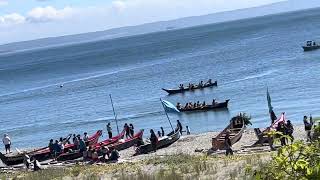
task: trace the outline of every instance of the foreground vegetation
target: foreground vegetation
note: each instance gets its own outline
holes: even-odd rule
[[[2,175],[2,179],[10,178],[11,179],[32,179],[36,180],[53,179],[118,179],[122,180],[133,179],[142,180],[147,179],[156,180],[191,179],[234,179],[238,178],[243,179],[251,179],[253,170],[253,167],[258,167],[264,165],[264,162],[268,159],[268,155],[262,154],[225,157],[224,155],[218,156],[195,156],[180,154],[174,155],[153,158],[146,160],[133,163],[128,162],[115,164],[101,165],[77,165],[72,167],[60,168],[52,168],[36,172],[17,172],[12,174]]]
[[[286,179],[291,180],[316,179],[320,179],[320,143],[319,139],[320,135],[320,124],[318,124],[313,130],[312,142],[297,141],[294,143],[280,148],[277,153],[272,156],[272,161],[260,167],[258,171],[254,172],[255,179],[260,180],[278,180]],[[285,138],[290,138],[289,136]]]
[[[64,179],[84,179],[93,180],[97,179],[142,180],[158,180],[203,179],[249,179],[264,180],[291,179],[295,180],[306,179],[319,179],[320,175],[320,141],[315,141],[311,143],[307,143],[298,141],[290,145],[284,146],[274,153],[265,153],[246,155],[238,155],[226,157],[224,155],[206,156],[207,155],[195,156],[180,154],[163,156],[135,162],[126,162],[114,164],[86,165],[76,165],[71,167],[57,168],[49,168],[45,170],[34,172],[20,171],[7,174],[1,173],[0,179],[24,179],[29,180]]]
[[[51,167],[45,170],[36,172],[22,171],[16,171],[5,173],[0,171],[0,179],[25,179],[29,180],[64,179],[94,179],[145,180],[158,180],[203,179],[226,179],[271,180],[290,179],[294,180],[307,179],[319,179],[320,175],[320,141],[318,141],[320,134],[320,126],[317,126],[314,130],[312,142],[295,141],[293,144],[282,147],[276,151],[259,153],[250,152],[246,154],[231,156],[227,157],[223,155],[190,155],[182,154],[159,156],[143,160],[132,162],[124,162],[113,164],[103,164],[89,165],[79,164],[67,167]]]

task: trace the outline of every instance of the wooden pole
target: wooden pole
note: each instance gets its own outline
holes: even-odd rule
[[[117,130],[118,134],[120,134],[118,125],[117,116],[115,112],[115,111],[112,98],[111,94],[109,94],[109,95],[111,102],[114,116],[116,122]]]

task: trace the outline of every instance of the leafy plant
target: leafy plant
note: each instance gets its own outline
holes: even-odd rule
[[[251,116],[249,116],[245,113],[240,113],[240,114],[232,118],[231,121],[235,121],[240,119],[240,120],[244,121],[243,122],[246,126],[251,125],[252,125],[251,121],[249,120],[251,120]]]
[[[293,180],[300,179],[316,179],[316,177],[320,177],[320,155],[319,157],[320,152],[319,147],[320,147],[320,143],[317,141],[311,144],[306,144],[302,141],[298,141],[293,144],[281,147],[278,151],[276,155],[273,156],[273,160],[265,167],[259,171],[256,171],[255,178],[260,180],[265,179],[295,179]]]

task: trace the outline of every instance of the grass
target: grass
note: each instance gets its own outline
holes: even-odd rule
[[[181,154],[174,155],[170,155],[162,157],[156,157],[133,163],[123,163],[103,165],[78,165],[66,168],[52,168],[36,172],[18,172],[14,174],[9,174],[10,179],[35,180],[63,179],[67,177],[70,179],[86,179],[90,180],[101,179],[108,179],[112,178],[122,180],[166,180],[195,179],[250,179],[254,172],[255,166],[261,166],[264,162],[264,158],[269,156],[269,154],[245,156],[247,155],[237,155],[228,157],[222,156],[196,156]],[[7,179],[6,175],[0,173],[0,178]]]

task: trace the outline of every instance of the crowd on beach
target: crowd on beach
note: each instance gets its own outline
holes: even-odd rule
[[[71,134],[64,138],[62,137],[56,140],[50,139],[48,146],[49,152],[50,150],[50,155],[53,160],[57,160],[60,155],[64,153],[81,153],[84,162],[94,163],[99,162],[116,162],[120,157],[119,153],[116,148],[113,148],[113,146],[102,146],[98,148],[89,145],[89,137],[86,131],[85,133],[84,131],[83,136],[74,134]],[[154,151],[158,150],[157,149],[157,144],[160,138],[167,138],[163,127],[160,127],[160,129],[157,133],[157,136],[153,129],[150,130],[150,137],[149,139]],[[33,164],[33,169],[36,171],[42,168],[38,160],[34,157],[30,157],[25,153],[23,162],[28,170],[31,164]],[[123,129],[124,127],[124,137],[128,139],[134,137],[134,128],[133,124],[129,124],[125,123]],[[5,145],[6,153],[7,154],[11,153],[11,140],[8,134],[5,134],[3,138],[3,144]],[[186,132],[189,136],[190,130],[188,126],[186,126],[186,131],[183,131],[183,127],[180,121],[177,120],[177,129],[179,129],[180,133]],[[108,123],[106,126],[107,132],[109,139],[113,138],[111,123]],[[135,145],[137,147],[144,144],[143,139]]]
[[[81,134],[75,135],[77,134],[70,135],[65,138],[60,138],[59,140],[55,140],[51,139],[48,146],[50,150],[50,153],[54,159],[58,156],[63,153],[70,152],[80,152],[82,156],[84,162],[92,163],[101,162],[117,162],[120,157],[119,153],[116,149],[111,146],[103,146],[97,149],[92,146],[87,145],[89,138],[88,134],[85,132],[81,138]],[[275,138],[279,138],[282,147],[294,141],[293,133],[294,131],[294,127],[290,120],[286,120],[288,121],[279,122],[273,130],[281,133],[271,137],[269,143],[271,150],[275,150],[273,142]],[[149,139],[152,146],[154,153],[157,149],[157,143],[163,138],[167,138],[163,127],[160,127],[160,129],[156,131],[152,129],[150,131],[150,135]],[[307,116],[303,116],[303,121],[306,133],[306,137],[307,141],[311,141],[312,138],[311,135],[312,128],[315,127],[311,114],[309,120]],[[37,170],[41,169],[41,165],[35,158],[25,155],[24,163],[27,168],[29,168],[30,164],[33,164],[33,169]],[[230,133],[227,132],[224,138],[225,150],[226,155],[233,155],[232,145],[231,140]],[[130,138],[134,137],[134,128],[133,124],[129,124],[125,123],[124,126],[125,137]],[[11,140],[8,134],[5,134],[2,140],[5,147],[6,153],[11,153]],[[188,135],[190,134],[190,130],[188,126],[184,129],[180,121],[177,119],[177,128],[180,132],[181,135],[184,131]],[[109,139],[113,137],[111,124],[109,122],[106,127]],[[65,146],[69,144],[73,144],[72,149],[65,150]],[[143,145],[144,143],[141,138],[141,141],[139,145]]]

